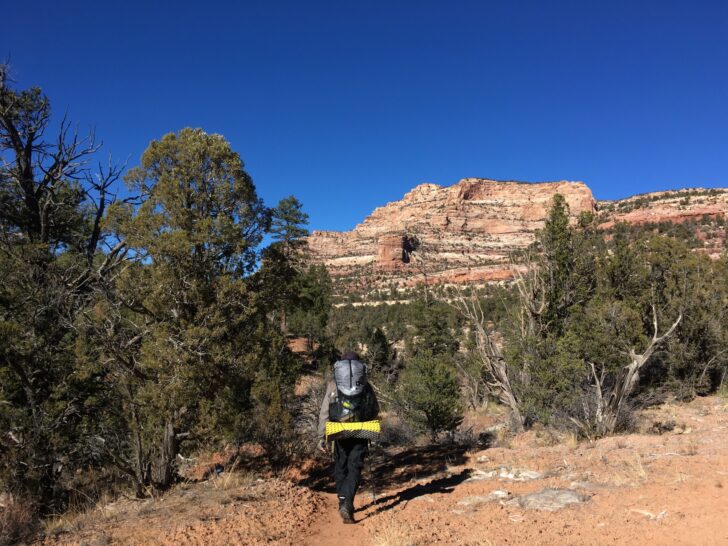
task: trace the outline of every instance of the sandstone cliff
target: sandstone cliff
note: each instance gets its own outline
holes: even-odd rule
[[[421,183],[401,199],[378,208],[360,224],[348,232],[314,231],[308,239],[312,260],[326,264],[332,276],[343,290],[354,291],[383,286],[404,286],[418,282],[489,282],[510,278],[509,257],[513,251],[527,247],[534,239],[535,231],[542,227],[555,193],[563,194],[567,202],[574,222],[583,211],[596,213],[603,228],[607,229],[618,221],[639,224],[696,220],[725,216],[728,211],[728,190],[684,190],[641,195],[618,201],[596,201],[590,189],[582,182],[521,183],[468,178],[448,187]],[[715,241],[724,239],[715,233],[705,238],[709,252],[716,253]]]

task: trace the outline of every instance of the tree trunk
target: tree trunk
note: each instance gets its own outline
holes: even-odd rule
[[[599,397],[596,423],[597,427],[597,434],[601,436],[613,434],[617,426],[619,417],[624,403],[628,399],[639,380],[639,374],[658,346],[672,334],[682,320],[681,313],[664,335],[658,336],[658,322],[654,304],[652,308],[654,333],[650,343],[642,354],[637,354],[632,348],[629,352],[631,362],[622,368],[618,373],[615,384],[608,397],[605,399],[602,388],[603,378],[598,378],[592,365],[592,369]]]
[[[162,445],[156,462],[153,469],[153,476],[152,480],[154,489],[158,491],[163,491],[168,489],[172,484],[176,476],[176,459],[178,451],[178,443],[173,423],[168,418],[163,432]]]
[[[486,376],[486,387],[489,393],[497,398],[510,409],[510,423],[509,428],[515,432],[522,432],[524,428],[524,419],[520,409],[520,405],[512,386],[508,372],[508,365],[500,350],[487,329],[485,316],[476,295],[467,299],[461,295],[455,302],[455,306],[470,323],[476,334],[476,350]]]

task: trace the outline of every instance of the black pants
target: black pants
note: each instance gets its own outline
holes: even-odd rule
[[[358,488],[361,478],[361,474],[365,458],[368,453],[368,441],[361,439],[342,439],[334,442],[334,450],[335,460],[334,475],[338,498],[344,498],[353,506],[354,497]]]

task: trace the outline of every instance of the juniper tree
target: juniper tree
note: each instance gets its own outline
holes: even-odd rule
[[[249,277],[255,266],[258,246],[269,223],[269,213],[260,200],[239,156],[222,136],[187,128],[152,142],[142,156],[141,165],[127,173],[127,184],[141,197],[139,207],[117,206],[110,211],[109,224],[134,252],[138,262],[123,272],[98,304],[102,319],[92,323],[93,335],[103,343],[103,356],[119,396],[128,437],[122,440],[117,465],[136,481],[138,494],[147,483],[164,490],[175,478],[175,463],[181,442],[211,439],[227,430],[230,434],[246,426],[244,415],[251,405],[250,391],[258,369],[273,357],[265,321],[265,310],[258,306],[259,293]]]
[[[328,271],[324,265],[312,265],[305,270],[297,274],[292,285],[293,292],[287,303],[287,309],[290,329],[297,334],[304,336],[308,339],[309,349],[313,350],[315,342],[321,343],[326,336],[326,330],[331,310],[332,286]]]
[[[87,160],[99,149],[91,134],[85,137],[73,132],[67,118],[61,121],[56,133],[52,134],[50,101],[39,88],[18,91],[8,82],[6,66],[0,66],[0,272],[0,479],[6,487],[32,496],[43,509],[58,509],[63,503],[64,489],[61,482],[81,466],[99,463],[86,448],[94,427],[94,397],[99,387],[98,377],[79,374],[74,352],[76,319],[97,280],[112,273],[124,251],[122,243],[117,242],[102,255],[98,250],[107,242],[101,224],[110,188],[120,171],[114,166],[92,176]]]
[[[408,353],[415,356],[420,352],[426,352],[436,355],[443,355],[452,358],[459,348],[459,342],[454,333],[458,328],[458,319],[447,305],[432,300],[426,301],[421,300],[415,303],[415,311],[412,316],[415,335],[410,341],[408,348]]]
[[[409,360],[400,378],[396,396],[398,406],[412,423],[428,431],[433,442],[441,432],[453,432],[463,420],[463,410],[459,386],[451,358],[444,354],[434,355],[426,351],[421,351],[417,356]]]

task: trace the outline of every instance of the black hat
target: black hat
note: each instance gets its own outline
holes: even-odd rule
[[[347,351],[342,355],[341,359],[344,360],[359,360],[359,356],[354,352],[352,351]]]

